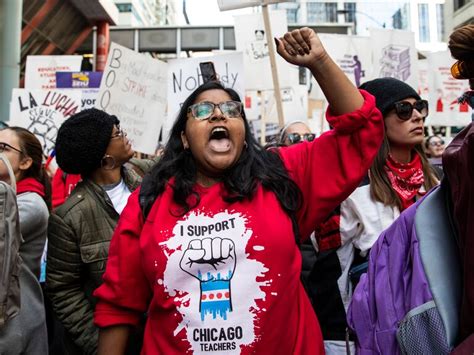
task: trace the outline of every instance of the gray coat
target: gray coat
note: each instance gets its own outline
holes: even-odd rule
[[[20,247],[20,254],[23,262],[21,267],[20,278],[21,307],[19,314],[8,322],[4,328],[0,329],[0,355],[16,355],[21,354],[30,355],[48,355],[48,343],[43,296],[39,282],[40,262],[46,239],[49,212],[44,200],[37,193],[27,192],[17,196],[20,225],[23,241]]]

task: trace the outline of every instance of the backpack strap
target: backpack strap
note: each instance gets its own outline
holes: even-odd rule
[[[10,185],[15,193],[16,195],[16,179],[10,162],[9,161],[8,157],[3,153],[0,153],[0,160],[2,160],[6,166],[7,168],[10,179]]]

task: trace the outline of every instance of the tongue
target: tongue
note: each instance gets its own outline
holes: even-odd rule
[[[230,140],[227,138],[224,138],[220,139],[211,139],[209,142],[209,146],[211,149],[212,150],[216,152],[225,152],[229,150],[230,148]]]

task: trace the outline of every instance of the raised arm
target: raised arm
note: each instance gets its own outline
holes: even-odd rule
[[[364,99],[357,89],[343,72],[327,53],[316,33],[307,27],[287,32],[281,39],[276,39],[277,51],[285,60],[292,64],[307,67],[310,71],[320,86],[329,104],[334,115],[339,115],[352,112],[358,109],[363,105]]]

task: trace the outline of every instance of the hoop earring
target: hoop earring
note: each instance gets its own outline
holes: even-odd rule
[[[244,142],[244,146],[247,150],[248,146],[248,144],[245,140]]]
[[[105,169],[106,170],[110,170],[114,169],[116,165],[116,161],[114,157],[110,155],[107,154],[102,158],[101,163],[101,168]]]

